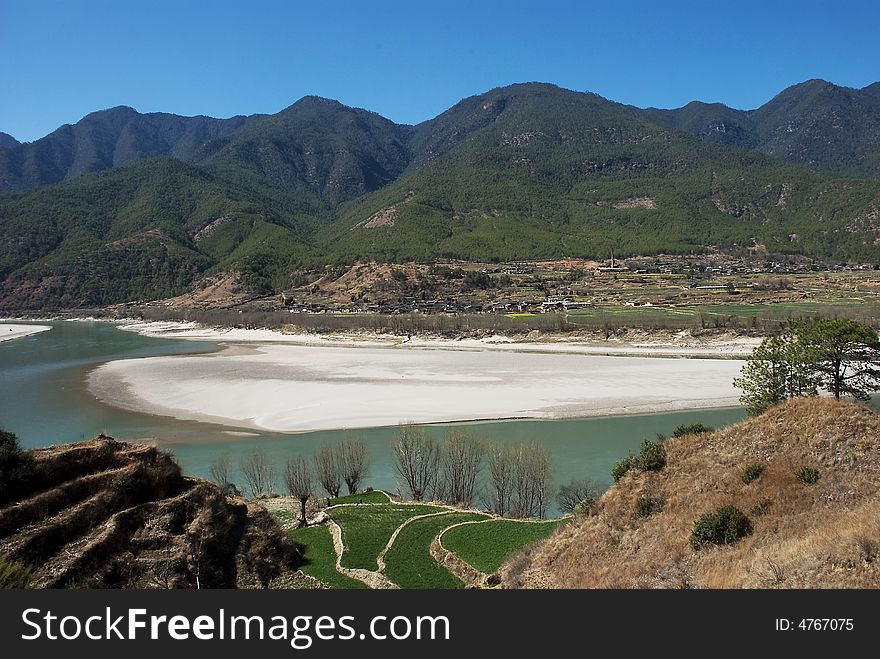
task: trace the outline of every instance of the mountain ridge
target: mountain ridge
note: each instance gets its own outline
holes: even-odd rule
[[[690,253],[721,246],[746,249],[757,245],[768,252],[863,263],[880,263],[880,181],[836,176],[822,169],[783,162],[766,154],[695,135],[668,125],[631,106],[544,83],[522,83],[466,98],[431,120],[414,126],[400,125],[371,112],[318,97],[306,97],[274,115],[241,118],[242,125],[165,122],[165,115],[141,115],[126,107],[113,108],[81,122],[78,132],[94,136],[93,147],[61,152],[69,165],[135,159],[129,166],[106,169],[33,190],[0,195],[0,306],[7,308],[94,306],[184,294],[200,281],[220,273],[235,273],[249,290],[264,293],[288,289],[304,270],[368,260],[395,262],[446,259],[506,261],[545,258],[604,258],[612,248],[619,257],[665,253]],[[188,157],[151,156],[151,134]],[[697,105],[692,110],[718,113],[723,107]]]

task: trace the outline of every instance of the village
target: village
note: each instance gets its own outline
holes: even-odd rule
[[[864,289],[876,281],[875,264],[852,264],[813,261],[802,257],[732,256],[716,252],[707,254],[646,256],[619,260],[612,256],[604,261],[573,259],[495,264],[448,261],[432,265],[412,264],[395,265],[367,263],[344,268],[302,273],[307,283],[294,289],[248,304],[266,310],[284,310],[298,314],[334,313],[339,314],[532,314],[583,311],[605,306],[654,307],[707,304],[787,302],[816,299],[819,288],[833,298],[855,286]]]

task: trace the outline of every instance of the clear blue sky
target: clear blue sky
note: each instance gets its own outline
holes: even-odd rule
[[[720,101],[738,108],[757,107],[789,84],[820,77],[845,86],[861,87],[880,79],[880,3],[874,1],[637,1],[569,2],[546,0],[536,2],[461,0],[391,2],[386,0],[285,2],[206,0],[76,1],[0,0],[0,129],[22,140],[34,140],[64,123],[73,123],[90,111],[123,104],[147,111],[218,116],[275,112],[310,93],[372,110],[399,122],[414,123],[432,117],[464,97],[516,81],[547,81],[639,106],[675,107],[694,99]]]

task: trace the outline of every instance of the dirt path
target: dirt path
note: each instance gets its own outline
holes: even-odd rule
[[[331,534],[336,555],[336,567],[337,571],[344,575],[362,582],[374,589],[397,589],[398,587],[381,573],[359,568],[349,568],[342,566],[341,561],[344,550],[344,546],[341,529],[337,523],[331,519],[328,523]]]

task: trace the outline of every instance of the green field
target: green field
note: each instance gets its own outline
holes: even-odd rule
[[[329,505],[332,506],[343,504],[385,504],[389,503],[389,497],[383,491],[375,490],[375,491],[356,494],[352,495],[342,496],[330,499]]]
[[[412,522],[402,529],[385,557],[385,575],[401,588],[444,589],[460,588],[463,584],[459,579],[437,563],[430,554],[429,550],[431,542],[442,530],[460,522],[483,519],[488,517],[478,513],[451,513]]]
[[[290,537],[304,548],[304,562],[300,569],[305,574],[319,580],[334,589],[364,589],[369,587],[364,583],[341,574],[335,568],[335,553],[329,529],[324,524],[295,530],[290,533]]]
[[[442,538],[443,546],[483,573],[490,574],[498,570],[509,557],[532,543],[549,537],[559,525],[568,520],[555,520],[544,522],[523,522],[512,520],[497,519],[482,523],[459,526],[445,533]]]
[[[341,562],[344,567],[366,569],[374,571],[378,569],[377,558],[386,545],[396,528],[409,518],[440,511],[445,509],[426,505],[369,505],[331,508],[328,512],[342,530],[342,537],[345,548]]]

